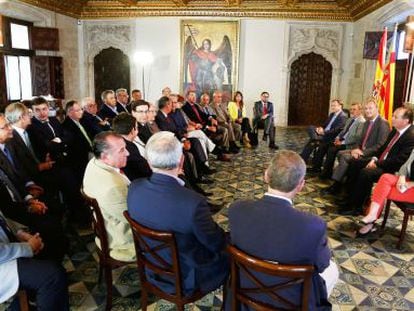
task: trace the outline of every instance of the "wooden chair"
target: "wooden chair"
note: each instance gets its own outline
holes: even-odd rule
[[[404,240],[406,232],[408,221],[410,216],[412,217],[414,214],[414,203],[410,203],[404,202],[393,201],[397,207],[401,209],[404,214],[401,231],[400,232],[399,239],[397,243],[397,248],[401,250],[402,243]],[[385,227],[389,214],[390,210],[390,208],[392,200],[387,200],[385,208],[384,216],[383,221],[381,227],[381,231],[383,234]]]
[[[29,311],[29,305],[26,291],[24,290],[19,290],[16,295],[17,295],[19,301],[20,309],[22,311]]]
[[[232,297],[232,311],[240,310],[240,302],[256,310],[264,311],[275,310],[308,310],[309,296],[311,294],[312,280],[312,275],[314,271],[314,267],[310,265],[284,265],[259,259],[244,252],[231,244],[227,248],[231,256],[231,278],[230,278]],[[278,294],[278,291],[294,286],[302,284],[301,302],[296,302],[290,301]],[[266,285],[256,277],[257,273],[265,274],[286,279],[282,281],[278,281],[274,284]],[[283,307],[276,307],[269,303],[252,298],[249,294],[262,294],[272,299],[277,305]],[[240,280],[242,276],[250,281],[249,287],[241,287]]]
[[[175,236],[173,233],[160,231],[148,228],[138,223],[132,219],[127,211],[124,211],[124,215],[130,224],[133,234],[137,259],[138,270],[141,284],[142,295],[141,300],[142,304],[141,306],[142,310],[146,311],[148,303],[148,293],[152,293],[161,298],[176,304],[178,310],[184,310],[184,305],[200,299],[205,295],[199,291],[189,296],[185,296],[183,293],[178,251],[176,244]],[[165,292],[161,289],[147,280],[146,271],[151,271],[161,276],[175,281],[175,294],[170,294]],[[171,255],[172,263],[167,262],[160,256],[158,252],[165,249],[169,250]],[[151,247],[149,241],[157,243],[155,247]]]
[[[92,227],[96,236],[100,242],[100,247],[101,248],[97,247],[97,251],[99,258],[99,275],[98,282],[100,282],[102,278],[102,274],[104,271],[105,276],[107,292],[106,306],[106,310],[111,310],[112,306],[112,298],[113,294],[112,289],[112,284],[113,280],[112,275],[112,270],[126,265],[134,263],[133,261],[130,262],[122,261],[115,259],[110,256],[110,252],[107,233],[103,216],[100,208],[96,199],[90,197],[85,194],[82,188],[81,192],[86,204],[90,206],[93,214],[92,221]]]

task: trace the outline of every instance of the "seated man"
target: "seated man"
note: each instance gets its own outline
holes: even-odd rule
[[[309,310],[319,310],[330,305],[327,299],[331,292],[338,278],[338,270],[334,262],[330,260],[331,252],[328,246],[325,222],[319,217],[299,211],[293,207],[292,200],[298,192],[300,192],[305,182],[304,178],[306,170],[306,165],[299,155],[292,151],[281,151],[276,153],[265,173],[265,180],[268,184],[268,191],[263,198],[257,201],[239,201],[232,204],[229,209],[229,221],[231,237],[231,242],[246,253],[267,260],[275,261],[284,264],[311,265],[315,267],[312,285],[312,292],[309,298]],[[289,300],[300,301],[301,286],[299,285],[288,290],[285,290],[283,295]],[[269,298],[268,303],[275,303]],[[241,282],[248,282],[242,278]],[[266,282],[266,278],[261,280]]]
[[[331,111],[328,119],[323,126],[316,127],[312,126],[308,129],[309,140],[302,151],[301,156],[306,163],[313,150],[318,146],[319,142],[326,144],[333,142],[334,139],[344,127],[346,120],[346,116],[342,109],[343,107],[342,101],[337,99],[331,101],[330,107]]]
[[[225,252],[225,239],[224,232],[212,219],[206,199],[202,196],[184,187],[182,182],[178,177],[183,159],[182,146],[172,133],[166,132],[158,132],[151,137],[146,146],[148,161],[153,170],[153,175],[148,179],[138,179],[131,184],[128,195],[128,210],[132,218],[141,224],[157,230],[170,231],[175,233],[180,263],[183,290],[186,295],[200,289],[201,293],[207,293],[221,286],[227,278],[229,267],[228,258]],[[170,279],[162,279],[158,276],[148,272],[149,281],[169,293],[175,292],[175,288]],[[166,260],[170,260],[170,254],[165,250],[160,250],[158,254]]]
[[[123,137],[113,132],[102,132],[95,136],[93,147],[95,157],[90,160],[87,166],[83,182],[83,186],[85,194],[96,199],[100,207],[105,223],[105,227],[107,231],[110,254],[115,259],[126,261],[131,261],[135,259],[135,254],[132,233],[129,225],[122,212],[126,209],[126,200],[128,189],[130,182],[121,170],[127,163],[128,152]],[[99,241],[97,241],[98,246],[99,248]]]
[[[12,297],[20,289],[35,293],[37,310],[69,310],[69,304],[67,283],[64,269],[58,264],[52,261],[36,259],[30,258],[41,252],[43,248],[43,241],[38,233],[32,235],[25,231],[21,226],[16,223],[8,222],[0,211],[0,273],[2,280],[0,283],[0,305]],[[17,309],[17,298],[12,305],[12,309]]]
[[[110,125],[108,121],[103,119],[97,115],[98,111],[98,107],[96,101],[91,97],[86,97],[82,99],[81,104],[84,112],[80,122],[87,132],[89,136],[93,138],[97,134],[103,131],[110,130]]]
[[[274,108],[273,103],[268,101],[269,97],[269,93],[265,91],[261,93],[261,100],[254,103],[253,112],[254,116],[253,117],[253,128],[257,129],[262,126],[264,130],[263,139],[266,142],[269,135],[269,148],[274,149],[278,149],[278,147],[275,143],[275,136],[274,113]]]

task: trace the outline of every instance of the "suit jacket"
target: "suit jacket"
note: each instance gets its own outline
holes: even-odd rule
[[[138,136],[145,145],[149,139],[152,135],[152,134],[149,127],[148,123],[144,124],[138,123]]]
[[[128,210],[132,218],[143,225],[157,230],[168,231],[175,233],[180,263],[182,278],[182,284],[185,293],[192,292],[198,288],[203,292],[207,292],[219,287],[228,275],[228,259],[224,254],[225,241],[224,233],[212,219],[206,199],[195,192],[180,185],[175,178],[164,174],[155,173],[148,179],[137,179],[131,184],[128,194]],[[150,282],[168,292],[175,292],[174,285],[167,281],[162,280],[151,273],[147,273]],[[159,255],[170,262],[171,258],[169,252],[165,250],[160,250]]]
[[[356,148],[360,140],[363,130],[365,121],[364,117],[361,115],[357,118],[356,118],[354,122],[348,130],[348,133],[344,141],[344,145],[345,144],[347,149]],[[353,118],[348,118],[348,119],[345,124],[343,129],[338,135],[339,137],[346,134],[346,131],[350,123],[352,122]]]
[[[333,141],[336,136],[341,132],[344,127],[347,117],[346,115],[342,110],[336,118],[331,125],[329,130],[325,131],[323,137],[323,141],[328,142]],[[322,127],[325,129],[328,125],[335,114],[331,113],[326,121],[323,125]]]
[[[253,112],[253,128],[257,128],[258,124],[261,120],[263,113],[263,103],[260,101],[258,101],[254,103]],[[273,128],[274,118],[274,112],[273,103],[269,102],[267,102],[267,107],[268,117],[266,118],[265,129],[265,133],[269,133],[269,132],[272,126]]]
[[[183,133],[179,131],[176,125],[176,124],[171,116],[166,117],[163,112],[159,110],[157,113],[155,120],[157,124],[161,131],[168,131],[174,133],[179,140],[183,137]]]
[[[112,120],[120,113],[118,112],[116,113],[105,104],[102,104],[101,108],[98,113],[98,114],[103,120],[107,119],[107,121],[111,124],[112,124]]]
[[[414,179],[414,169],[413,165],[414,161],[414,148],[406,162],[402,165],[398,172],[399,177],[400,176],[404,176],[410,180],[413,181]]]
[[[34,157],[34,156],[23,140],[22,138],[16,130],[13,130],[13,138],[6,143],[7,147],[13,152],[16,157],[19,163],[19,168],[23,171],[25,175],[30,177],[36,179],[36,178],[40,172],[38,168],[38,159]]]
[[[121,103],[117,102],[116,106],[118,113],[124,112],[129,113],[130,113],[130,112],[127,107],[129,106],[124,107]]]
[[[226,107],[225,109],[224,104],[221,104],[217,107],[213,102],[212,104],[211,102],[210,107],[216,116],[216,120],[217,120],[219,125],[222,125],[230,122],[230,117],[228,113]]]
[[[70,117],[66,117],[63,123],[63,128],[67,131],[67,135],[71,138],[68,141],[68,145],[67,160],[68,164],[77,172],[77,176],[83,176],[87,164],[89,160],[89,153],[92,152],[92,147],[80,129]],[[88,136],[90,141],[92,142],[92,138]]]
[[[97,116],[95,116],[85,111],[84,110],[83,116],[80,121],[80,122],[87,132],[89,136],[93,139],[96,135],[97,134],[103,131],[107,131],[111,129],[109,124],[102,126],[100,123],[100,121]]]
[[[288,201],[266,195],[262,199],[255,201],[238,201],[232,204],[229,209],[229,219],[231,243],[247,253],[260,258],[285,264],[306,264],[315,266],[313,278],[313,292],[310,296],[309,310],[319,310],[324,306],[329,306],[325,284],[319,273],[323,272],[329,265],[331,253],[327,243],[326,224],[322,219],[316,216],[296,210]],[[301,287],[299,286],[285,291],[285,295],[289,300],[300,301]],[[270,283],[275,277],[261,277],[262,282]],[[242,279],[241,282],[250,283],[247,279]],[[271,300],[267,302],[274,304]]]
[[[134,180],[138,178],[147,177],[151,176],[152,171],[147,161],[140,153],[138,147],[134,143],[124,139],[129,155],[127,159],[127,163],[123,170],[127,176],[130,181]]]
[[[387,156],[385,160],[376,162],[378,167],[384,170],[384,172],[393,173],[399,170],[402,165],[406,162],[410,155],[414,147],[414,125],[411,125],[397,140],[389,151]],[[381,155],[387,147],[389,143],[394,136],[397,130],[394,128],[390,133],[384,145],[380,148],[376,154],[376,157],[379,159]]]
[[[371,132],[370,132],[363,151],[364,152],[364,156],[369,157],[373,156],[385,142],[390,131],[389,125],[387,121],[380,116],[378,116],[374,122]],[[362,133],[359,144],[361,147],[369,126],[369,121],[365,121]]]
[[[53,128],[54,134],[51,130],[47,124],[40,121],[33,116],[31,125],[27,129],[32,146],[37,157],[39,161],[44,161],[48,152],[52,159],[59,162],[66,162],[67,151],[68,145],[67,147],[68,138],[64,131],[63,127],[58,120],[54,117],[49,117],[49,125]],[[62,142],[58,143],[52,141],[55,137],[59,137]]]
[[[89,196],[96,199],[102,212],[108,236],[108,241],[111,255],[114,259],[129,261],[135,259],[135,252],[132,234],[129,224],[123,215],[123,211],[127,209],[126,203],[128,188],[130,183],[128,179],[113,168],[107,165],[98,159],[92,158],[89,162],[86,169],[83,181],[83,188],[85,193]],[[98,240],[96,240],[98,247],[100,245]]]
[[[200,121],[197,115],[194,111],[191,104],[187,102],[183,105],[182,109],[191,121],[202,124],[204,129],[208,124],[209,126],[209,118],[210,116],[200,109],[200,107],[196,104],[192,105],[196,108],[201,119]]]
[[[4,302],[14,295],[17,292],[19,284],[19,277],[17,267],[17,259],[24,257],[32,257],[33,253],[31,248],[28,243],[11,243],[5,231],[0,226],[0,273],[2,281],[0,283],[0,304]],[[21,226],[20,224],[8,222],[0,210],[0,217],[7,221],[14,234]]]

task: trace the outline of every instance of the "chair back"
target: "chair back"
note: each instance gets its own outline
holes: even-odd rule
[[[132,230],[135,246],[138,268],[141,284],[156,295],[175,303],[186,303],[187,297],[184,297],[181,285],[182,283],[178,252],[174,233],[151,229],[140,224],[131,218],[128,211],[124,211],[124,215],[130,224]],[[162,277],[163,276],[168,279],[172,279],[175,283],[175,295],[166,293],[156,286],[147,281],[146,271],[150,271]],[[171,256],[171,264],[158,254],[162,250],[166,250]]]
[[[83,189],[81,189],[81,193],[83,198],[92,211],[93,216],[92,219],[92,227],[94,231],[95,235],[100,241],[100,247],[97,248],[99,256],[104,256],[104,258],[109,259],[110,257],[110,251],[109,246],[108,237],[103,216],[97,200],[88,196],[88,195],[84,193]]]
[[[239,310],[239,306],[240,302],[256,310],[308,310],[309,298],[310,292],[312,285],[312,275],[314,271],[314,267],[310,265],[288,265],[262,260],[246,253],[230,244],[227,248],[231,256],[231,280],[232,302],[232,310]],[[297,285],[302,283],[301,301],[291,301],[280,295],[280,291]],[[257,276],[258,273],[264,274],[275,277],[275,284],[268,285],[261,281]],[[275,305],[262,301],[257,298],[252,298],[252,294],[259,294],[275,303]],[[250,281],[248,287],[243,287],[240,282],[241,278],[245,279]],[[279,278],[283,278],[282,282]]]

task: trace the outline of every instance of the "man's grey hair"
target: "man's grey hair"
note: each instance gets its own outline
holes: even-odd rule
[[[112,131],[105,131],[97,134],[94,139],[93,144],[93,151],[95,158],[100,159],[102,158],[102,154],[106,152],[111,149],[112,146],[109,142],[109,138],[112,137],[117,138],[122,140],[123,138],[122,136]]]
[[[82,97],[81,103],[81,107],[84,108],[86,107],[88,103],[92,101],[92,102],[96,102],[95,101],[92,97],[84,97],[83,99]]]
[[[306,165],[304,161],[297,153],[293,151],[284,150],[276,152],[269,165],[267,172],[268,181],[270,188],[286,193],[290,192],[296,188],[303,179],[305,175],[306,171]]]
[[[161,131],[151,136],[151,137],[148,141],[145,148],[147,156],[147,160],[152,167],[164,170],[170,170],[179,167],[181,161],[182,153],[182,145],[173,133],[165,131]]]
[[[20,103],[13,103],[9,105],[8,105],[5,110],[5,116],[8,121],[12,124],[14,124],[18,122],[21,119],[22,115],[29,112],[27,107],[24,104]]]
[[[115,91],[115,95],[117,96],[120,94],[118,93],[124,92],[128,94],[127,89],[123,88],[119,88]]]

